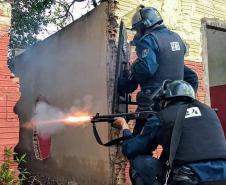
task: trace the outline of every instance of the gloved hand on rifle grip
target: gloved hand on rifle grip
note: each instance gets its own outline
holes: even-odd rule
[[[126,121],[123,117],[116,117],[114,122],[112,123],[120,127],[122,127],[120,128],[124,130],[125,129],[129,129],[129,127]]]

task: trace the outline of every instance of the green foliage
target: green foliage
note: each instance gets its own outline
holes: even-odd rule
[[[19,165],[25,163],[26,163],[26,154],[23,155],[19,157],[18,156],[17,154],[13,152],[11,148],[7,148],[7,146],[4,151],[4,159],[3,163],[0,166],[0,185],[18,185],[22,184],[22,182],[26,180],[28,175],[31,174],[26,170],[28,169],[19,169],[20,171],[20,177],[18,177],[16,172],[17,171],[13,170],[13,165],[15,165],[15,161]],[[15,160],[14,162],[13,157],[15,157]]]
[[[81,2],[86,0],[14,0],[12,4],[12,21],[10,33],[9,57],[9,65],[12,70],[13,64],[13,59],[15,55],[15,49],[25,49],[34,44],[38,41],[37,36],[41,31],[46,30],[47,23],[52,23],[56,25],[59,30],[64,27],[73,21],[74,21],[73,14],[72,15],[73,7],[75,2]],[[89,0],[88,5],[93,4],[91,5],[97,6],[96,0]]]
[[[15,49],[18,48],[22,48],[20,49],[26,48],[32,45],[36,42],[37,42],[37,34],[41,31],[42,27],[45,27],[49,21],[48,18],[46,10],[50,9],[51,5],[53,4],[54,0],[15,0],[12,4],[12,20],[10,34],[11,38],[10,39],[10,47],[9,45],[10,51],[10,58],[12,58],[15,54]]]

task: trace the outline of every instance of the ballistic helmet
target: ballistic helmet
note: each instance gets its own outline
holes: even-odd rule
[[[156,9],[152,7],[146,7],[142,5],[140,5],[137,10],[137,11],[134,15],[132,19],[132,30],[144,29],[152,27],[157,24],[161,24],[163,21],[162,17]]]
[[[195,93],[193,87],[188,83],[182,80],[176,80],[165,84],[164,91],[164,98],[168,99],[176,97],[186,97],[190,98],[195,99]]]

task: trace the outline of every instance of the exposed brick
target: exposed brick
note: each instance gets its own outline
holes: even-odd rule
[[[19,127],[19,125],[18,120],[14,121],[15,122],[6,122],[8,121],[4,119],[2,122],[2,119],[0,119],[0,128],[10,128]]]
[[[10,131],[6,132],[8,131],[2,132],[4,131],[0,130],[0,140],[3,139],[11,139],[12,137],[13,140],[18,139],[18,130],[15,130],[15,132],[8,132]]]
[[[4,138],[0,139],[0,145],[3,146],[10,145],[14,145],[15,146],[18,142],[18,136],[14,138]]]
[[[11,112],[7,112],[6,115],[6,119],[8,120],[17,119],[18,117],[15,113]]]
[[[10,16],[10,14],[9,10],[10,6],[9,4],[5,4],[4,6],[0,6],[0,62],[0,154],[3,154],[4,150],[4,147],[8,145],[13,148],[18,142],[19,134],[19,123],[17,115],[13,113],[13,107],[15,106],[16,102],[19,98],[19,93],[18,84],[17,84],[11,79],[11,75],[12,76],[7,64],[7,56],[9,40],[9,29],[10,17],[7,17],[1,18],[1,16]],[[0,161],[3,161],[3,155],[0,155]]]
[[[15,106],[15,105],[17,101],[12,101],[8,100],[6,103],[7,106]],[[1,102],[0,104],[1,106]]]
[[[7,115],[5,111],[5,113],[0,112],[0,119],[7,119]]]
[[[6,113],[7,108],[5,107],[0,107],[0,113]]]
[[[4,127],[0,128],[0,134],[10,133],[14,133],[18,134],[18,128],[20,127]]]

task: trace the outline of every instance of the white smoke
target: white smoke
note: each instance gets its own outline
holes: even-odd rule
[[[51,135],[63,129],[64,127],[63,123],[60,120],[64,119],[66,115],[66,113],[55,107],[53,107],[48,104],[44,102],[38,102],[36,105],[33,118],[32,119],[32,123],[35,128],[39,134],[43,137]],[[56,120],[58,121],[55,121]]]
[[[82,112],[85,113],[89,113],[91,109],[92,105],[92,100],[91,96],[85,96],[83,100],[84,101],[79,100],[75,101],[73,106],[68,110],[64,111],[56,107],[54,107],[43,101],[38,102],[36,105],[32,119],[32,127],[33,127],[37,130],[38,134],[42,136],[43,137],[49,137],[49,135],[51,135],[61,131],[66,127],[64,123],[65,118],[69,115],[75,115]],[[77,126],[81,126],[81,124],[77,124]]]

